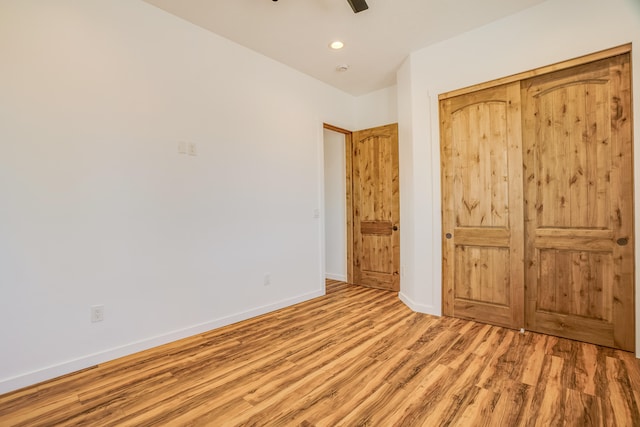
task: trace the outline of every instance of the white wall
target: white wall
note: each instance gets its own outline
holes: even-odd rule
[[[0,343],[0,393],[129,353],[226,324],[323,294],[323,225],[313,212],[322,208],[322,122],[353,129],[354,98],[137,0],[7,0],[0,2]],[[90,323],[89,306],[104,304],[105,321]],[[178,153],[179,140],[197,144],[197,157]],[[264,274],[271,274],[271,285],[264,286]]]
[[[411,54],[398,73],[398,86],[354,98],[139,1],[123,0],[5,0],[0,3],[0,343],[0,393],[123,355],[319,295],[323,292],[324,221],[314,218],[314,210],[323,208],[323,122],[355,130],[399,121],[401,202],[402,300],[418,311],[439,314],[441,304],[440,199],[437,94],[626,43],[640,41],[640,4],[635,0],[551,0],[527,11]],[[89,323],[89,305],[105,304],[105,322]],[[198,156],[178,154],[178,141],[195,142]],[[640,81],[640,60],[634,55],[634,81]],[[635,168],[640,171],[640,150],[635,150]],[[271,274],[271,285],[263,286],[265,272]],[[639,134],[640,118],[635,114],[635,135]],[[634,105],[640,105],[640,90],[635,90]],[[640,311],[640,292],[636,292],[636,308]],[[636,206],[636,224],[640,224],[640,209]],[[640,188],[640,173],[636,173],[636,188]]]
[[[398,87],[400,135],[402,214],[402,256],[406,267],[400,297],[413,308],[433,314],[441,314],[441,247],[439,130],[438,125],[438,94],[558,62],[631,42],[640,47],[640,3],[636,0],[551,0],[512,16],[413,53],[398,72]],[[640,91],[636,86],[635,95],[634,134],[640,136]],[[636,319],[637,348],[640,353],[640,293],[636,291]],[[635,83],[640,82],[640,55],[634,54],[632,67]],[[636,195],[636,224],[640,224],[640,196]],[[640,150],[635,150],[635,170],[640,172]],[[640,173],[635,173],[636,188],[640,188]],[[636,268],[636,284],[640,283],[640,269]]]
[[[324,209],[325,237],[325,277],[330,279],[346,281],[346,171],[345,148],[345,138],[344,134],[324,129]]]
[[[398,104],[397,99],[397,86],[390,87],[381,89],[355,98],[355,128],[349,130],[362,130],[398,122],[398,117],[397,108]]]

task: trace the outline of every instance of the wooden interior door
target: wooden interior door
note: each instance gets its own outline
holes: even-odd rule
[[[513,328],[523,327],[523,289],[524,285],[523,258],[522,156],[520,118],[520,83],[513,83],[446,99],[440,102],[443,223],[443,314],[452,316],[466,318]]]
[[[634,351],[634,333],[633,189],[630,73],[629,54],[611,58],[526,80],[522,84],[525,182],[526,278],[526,328],[535,331]]]
[[[397,123],[386,126],[354,132],[352,138],[352,203],[353,225],[353,280],[354,284],[395,291],[399,291],[400,248],[399,243],[399,199],[398,136]]]

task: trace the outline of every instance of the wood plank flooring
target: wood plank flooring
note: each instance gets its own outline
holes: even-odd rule
[[[529,332],[522,334],[516,331],[458,319],[413,313],[393,293],[328,281],[326,296],[269,314],[145,351],[21,390],[0,396],[0,426],[155,426],[160,425],[273,426],[640,426],[640,362],[630,353]]]

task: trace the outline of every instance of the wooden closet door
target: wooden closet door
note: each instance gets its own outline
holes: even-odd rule
[[[522,83],[523,116],[526,252],[526,328],[534,331],[634,351],[634,294],[632,157],[629,54],[615,57],[526,80]]]
[[[524,284],[523,257],[522,157],[520,115],[520,83],[514,83],[442,100],[440,104],[443,220],[443,314],[514,328],[523,327],[523,288]]]

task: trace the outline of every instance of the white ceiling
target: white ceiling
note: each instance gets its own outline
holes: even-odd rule
[[[546,0],[367,0],[369,10],[354,14],[346,0],[201,0],[143,0],[177,16],[274,59],[353,95],[360,95],[394,85],[396,71],[410,52],[481,26],[542,2]],[[331,51],[328,46],[330,41],[341,39],[346,45],[341,51]],[[348,63],[349,71],[337,72],[336,66]]]

